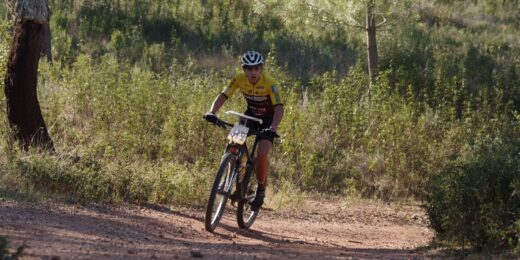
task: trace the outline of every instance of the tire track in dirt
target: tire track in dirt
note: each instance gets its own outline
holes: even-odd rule
[[[57,257],[61,259],[181,259],[199,257],[206,259],[242,259],[247,258],[284,259],[290,258],[307,259],[414,259],[433,258],[415,248],[428,245],[434,233],[427,227],[426,217],[419,207],[390,205],[366,201],[342,205],[337,202],[314,200],[307,201],[303,213],[291,212],[280,213],[263,210],[250,231],[237,228],[234,208],[228,208],[220,225],[213,234],[204,230],[204,209],[171,209],[154,206],[148,207],[126,206],[88,206],[55,204],[50,206],[29,204],[0,198],[0,235],[9,239],[11,251],[22,245],[26,245],[24,259],[34,259]]]

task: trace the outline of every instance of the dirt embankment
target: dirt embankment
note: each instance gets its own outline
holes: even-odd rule
[[[11,252],[20,245],[26,245],[24,259],[57,257],[61,259],[80,258],[97,259],[101,258],[120,259],[179,259],[197,257],[208,259],[251,258],[284,259],[288,258],[319,259],[329,258],[338,259],[421,259],[430,257],[416,248],[428,245],[434,233],[427,227],[426,217],[419,207],[391,205],[362,201],[351,203],[327,202],[316,200],[307,200],[304,212],[291,212],[279,213],[263,210],[251,230],[242,230],[237,227],[233,208],[228,208],[221,224],[212,234],[204,230],[204,214],[202,209],[170,209],[157,207],[53,205],[49,206],[35,205],[0,199],[0,235],[8,238]]]

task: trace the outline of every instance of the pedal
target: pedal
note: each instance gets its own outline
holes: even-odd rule
[[[229,193],[222,190],[218,190],[217,193],[217,194],[225,196],[229,196]]]
[[[238,192],[236,190],[234,193],[233,191],[233,195],[232,193],[230,197],[229,195],[229,200],[230,198],[231,202],[230,204],[234,207],[236,208],[237,207],[236,202],[240,199],[239,196]]]

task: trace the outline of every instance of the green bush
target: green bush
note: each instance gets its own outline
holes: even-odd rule
[[[453,242],[458,245],[469,245],[479,249],[519,249],[520,243],[520,185],[520,128],[517,124],[513,126],[502,126],[506,129],[496,134],[482,137],[467,147],[463,155],[459,158],[450,162],[441,172],[432,178],[427,206],[427,211],[432,226],[439,235],[441,239]]]
[[[10,253],[8,247],[9,243],[7,239],[5,237],[1,237],[0,235],[0,259],[5,260],[14,260],[19,259],[20,255],[21,257],[26,246],[20,246],[14,253]]]

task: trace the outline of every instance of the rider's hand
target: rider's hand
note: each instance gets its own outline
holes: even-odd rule
[[[205,120],[214,124],[217,124],[219,121],[218,117],[214,114],[210,112],[207,112],[203,117]]]
[[[208,112],[202,117],[209,122],[210,122],[218,126],[219,127],[224,128],[226,127],[225,122],[221,120],[214,114],[210,112]]]
[[[272,138],[274,139],[276,137],[280,137],[277,134],[275,129],[271,128],[267,128],[262,130],[262,135],[268,138]]]

